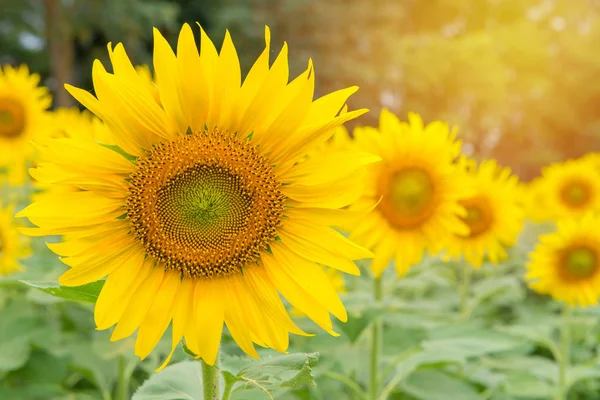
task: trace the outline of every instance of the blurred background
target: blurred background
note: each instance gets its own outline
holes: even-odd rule
[[[419,112],[426,121],[441,119],[460,126],[460,134],[465,142],[465,152],[483,158],[494,158],[513,169],[525,181],[537,176],[542,165],[600,150],[600,0],[246,0],[191,0],[169,1],[135,0],[0,0],[0,64],[28,64],[54,93],[55,106],[71,106],[75,101],[61,88],[64,82],[91,89],[91,65],[94,58],[107,62],[106,42],[123,42],[133,63],[151,65],[152,27],[157,26],[173,44],[182,23],[199,21],[218,45],[226,28],[230,30],[246,71],[264,45],[264,24],[271,27],[275,54],[285,39],[289,43],[292,72],[299,73],[311,56],[316,64],[317,95],[352,85],[361,86],[358,94],[352,97],[351,108],[367,107],[372,111],[354,123],[363,125],[376,124],[380,108],[385,107],[404,118],[409,110]]]

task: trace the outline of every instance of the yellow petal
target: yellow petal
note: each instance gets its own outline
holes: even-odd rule
[[[156,294],[163,280],[164,274],[164,269],[159,266],[153,268],[149,275],[136,290],[124,311],[111,336],[111,341],[119,340],[132,335],[139,326],[146,316],[149,309],[152,303],[152,300]]]
[[[109,275],[96,302],[94,312],[94,318],[97,328],[101,330],[107,329],[117,323],[138,286],[143,283],[145,279],[151,271],[152,267],[144,262],[145,253],[141,250],[133,254],[123,264]]]
[[[174,311],[175,298],[180,287],[181,280],[179,272],[168,271],[165,275],[158,291],[154,294],[154,298],[146,316],[140,325],[138,331],[134,351],[136,355],[142,359],[146,358],[155,347],[169,325],[171,321]]]
[[[88,256],[69,257],[61,259],[64,263],[72,267],[57,279],[60,284],[66,286],[78,286],[97,281],[105,277],[121,265],[125,259],[129,258],[133,254],[139,252],[137,245],[131,240],[122,242],[119,246],[122,246],[120,251],[107,252],[100,254],[95,254]]]
[[[347,314],[345,308],[327,276],[321,267],[315,263],[299,256],[293,252],[289,251],[286,247],[278,243],[273,243],[271,247],[273,255],[276,261],[284,271],[306,291],[313,294],[314,298],[330,312],[343,322],[347,322]]]
[[[332,323],[328,312],[316,299],[288,275],[280,266],[273,256],[267,253],[262,253],[261,259],[270,278],[284,297],[289,301],[292,306],[305,314],[319,326],[330,334],[336,336],[340,336],[333,329]]]
[[[194,335],[199,356],[209,365],[213,365],[216,359],[220,342],[225,316],[225,307],[229,305],[224,294],[225,289],[223,279],[205,279],[196,281],[194,292],[193,322],[188,328],[188,330],[195,330]]]

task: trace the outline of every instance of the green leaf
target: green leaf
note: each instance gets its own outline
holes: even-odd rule
[[[534,376],[540,380],[544,380],[548,382],[556,382],[558,377],[558,365],[552,360],[538,356],[512,356],[506,357],[484,358],[480,359],[480,364],[485,367],[496,370],[503,371],[510,373],[521,372]]]
[[[64,399],[69,398],[69,394],[59,384],[37,383],[30,384],[18,387],[0,387],[0,398],[4,399],[19,400],[56,399]],[[81,398],[77,397],[78,400]]]
[[[474,387],[459,379],[437,370],[429,369],[425,369],[414,372],[401,385],[402,391],[417,399],[428,400],[446,400],[450,399],[471,400],[481,400],[485,399],[477,392]]]
[[[473,296],[469,301],[468,308],[469,306],[469,314],[471,313],[481,304],[488,301],[492,302],[497,297],[511,291],[518,291],[522,290],[519,282],[516,277],[508,276],[507,277],[490,279],[484,279],[477,282],[473,287]]]
[[[183,361],[166,367],[165,369],[153,375],[140,386],[133,396],[131,400],[203,400],[202,370],[200,362],[196,361]]]
[[[307,384],[314,385],[314,378],[312,368],[316,365],[319,356],[318,353],[295,353],[274,357],[266,358],[256,361],[250,361],[245,357],[240,357],[224,356],[221,363],[220,367],[224,374],[226,380],[232,380],[245,383],[234,390],[235,392],[257,388],[267,394],[276,389],[291,388],[298,388]]]
[[[505,352],[517,349],[523,346],[523,341],[506,334],[490,331],[480,330],[467,333],[457,337],[431,340],[422,342],[423,348],[429,351],[446,353],[450,352],[463,357],[477,357],[487,354]]]
[[[377,318],[387,314],[392,314],[403,308],[404,303],[393,297],[384,298],[380,303],[373,303],[371,294],[358,292],[344,296],[343,300],[348,312],[348,321],[344,323],[340,323],[336,319],[335,324],[349,339],[351,343],[354,343],[371,323]]]
[[[38,318],[27,312],[26,303],[12,303],[4,309],[0,309],[0,371],[11,371],[19,368],[25,365],[30,355],[31,347],[30,342],[35,335],[43,326]]]
[[[594,365],[580,365],[569,367],[567,377],[569,387],[581,381],[598,378],[600,377],[600,368],[596,359]]]
[[[70,355],[69,368],[77,372],[96,387],[100,391],[104,397],[110,396],[111,390],[117,379],[117,370],[115,367],[115,360],[105,359],[93,349],[88,340],[85,339],[65,345],[65,353]]]
[[[555,393],[555,386],[550,384],[546,381],[542,380],[531,374],[521,372],[510,374],[504,382],[504,391],[508,394],[519,398],[534,399],[551,399]]]
[[[525,339],[529,341],[545,347],[552,352],[555,357],[558,358],[560,354],[558,347],[554,340],[550,336],[551,327],[541,326],[542,325],[535,326],[516,325],[512,326],[504,327],[498,329],[511,335]]]
[[[82,286],[74,287],[68,287],[60,285],[58,282],[22,281],[21,282],[29,286],[40,290],[53,296],[70,300],[93,303],[95,303],[103,286],[105,281],[101,280],[102,281],[93,282]]]

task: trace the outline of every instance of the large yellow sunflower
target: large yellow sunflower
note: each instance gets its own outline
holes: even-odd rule
[[[462,219],[469,228],[468,234],[456,234],[448,237],[448,241],[442,244],[448,256],[457,259],[462,256],[473,266],[479,269],[486,255],[491,263],[497,263],[507,257],[505,247],[514,245],[516,239],[522,228],[524,213],[519,197],[521,192],[518,186],[518,178],[512,174],[509,168],[499,166],[494,159],[481,162],[478,168],[467,168],[465,173],[472,180],[474,191],[473,195],[459,202],[466,209],[467,213]]]
[[[7,66],[0,66],[0,168],[8,169],[10,182],[14,184],[20,183],[26,176],[26,162],[31,160],[34,153],[29,141],[38,139],[47,133],[46,112],[52,102],[48,90],[44,87],[38,86],[40,78],[38,74],[30,74],[26,66],[15,67]]]
[[[368,166],[367,187],[361,200],[356,203],[357,207],[380,201],[375,210],[350,227],[350,238],[375,252],[375,257],[371,266],[374,275],[379,277],[393,258],[398,275],[403,275],[411,265],[419,262],[429,244],[439,242],[452,233],[467,235],[469,230],[459,217],[467,215],[459,202],[470,194],[469,184],[458,172],[458,168],[453,162],[460,152],[461,143],[456,140],[456,131],[450,131],[447,124],[435,122],[425,126],[418,115],[409,113],[409,123],[402,122],[387,110],[382,110],[379,128],[363,127],[354,130],[356,144],[365,151],[380,155],[383,161]]]
[[[289,332],[302,334],[289,317],[277,292],[328,332],[334,334],[329,312],[344,322],[347,314],[321,264],[352,274],[360,273],[352,261],[373,255],[331,228],[349,215],[342,208],[356,200],[363,189],[354,180],[353,172],[378,159],[339,154],[336,163],[324,155],[314,154],[306,161],[303,157],[331,137],[333,128],[364,113],[365,109],[339,114],[355,87],[340,90],[313,101],[315,73],[311,62],[302,74],[289,83],[287,44],[270,65],[270,35],[267,28],[265,49],[242,82],[239,60],[228,32],[219,53],[202,29],[199,54],[191,27],[183,25],[175,54],[157,29],[154,33],[154,66],[160,103],[155,100],[146,79],[138,74],[120,44],[108,47],[114,73],[108,73],[98,60],[92,68],[96,98],[87,91],[67,86],[70,93],[105,122],[117,147],[72,137],[53,140],[47,148],[41,148],[42,160],[34,173],[38,179],[54,185],[75,185],[79,191],[47,195],[20,213],[38,227],[29,232],[36,235],[66,234],[64,242],[50,246],[71,269],[58,279],[62,285],[76,286],[108,277],[95,306],[95,322],[100,330],[116,325],[111,340],[126,338],[137,330],[135,354],[146,358],[172,321],[173,349],[184,336],[187,346],[211,365],[215,362],[224,323],[239,346],[249,355],[258,357],[254,344],[286,351]]]
[[[600,218],[589,214],[579,220],[571,219],[559,221],[556,232],[541,236],[535,249],[530,255],[530,261],[527,265],[527,271],[526,278],[529,282],[529,286],[538,293],[549,294],[556,300],[561,300],[571,305],[588,306],[597,304],[600,293]]]
[[[26,237],[20,235],[14,222],[14,208],[9,206],[5,208],[0,208],[0,276],[10,274],[14,272],[23,270],[19,260],[28,257],[30,254],[29,242]]]
[[[550,165],[542,170],[542,176],[539,189],[546,198],[546,204],[549,217],[556,219],[575,217],[581,217],[590,211],[595,212],[600,210],[600,173],[592,162],[586,159],[578,159]]]

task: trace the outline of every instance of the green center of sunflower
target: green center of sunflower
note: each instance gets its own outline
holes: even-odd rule
[[[174,269],[189,277],[214,277],[238,273],[247,265],[258,261],[261,253],[276,236],[276,229],[280,223],[284,207],[284,199],[269,163],[246,141],[218,130],[201,132],[183,136],[175,142],[163,143],[156,146],[137,162],[138,169],[131,176],[130,195],[127,200],[128,217],[131,221],[136,236],[144,246],[147,253],[164,263],[166,269]]]
[[[388,174],[382,174],[382,178],[380,182],[380,191],[383,196],[379,208],[391,225],[399,229],[412,229],[419,226],[431,216],[434,200],[435,190],[433,182],[428,172],[422,169],[414,167],[409,167],[396,170]]]
[[[567,276],[572,279],[584,279],[589,277],[595,273],[597,269],[597,255],[593,250],[587,247],[581,246],[582,247],[577,247],[567,250],[563,256],[563,267]]]
[[[462,218],[462,221],[469,227],[470,231],[468,238],[475,238],[489,231],[492,226],[494,221],[493,216],[493,212],[487,199],[481,196],[477,196],[475,197],[459,201],[459,204],[463,206],[466,210],[466,216]]]
[[[0,97],[0,137],[3,137],[11,139],[18,137],[23,133],[25,126],[24,110],[22,104],[9,97]]]
[[[586,205],[590,199],[590,192],[589,185],[585,182],[576,180],[566,184],[561,191],[561,197],[565,203],[569,206],[577,208],[581,207]]]

